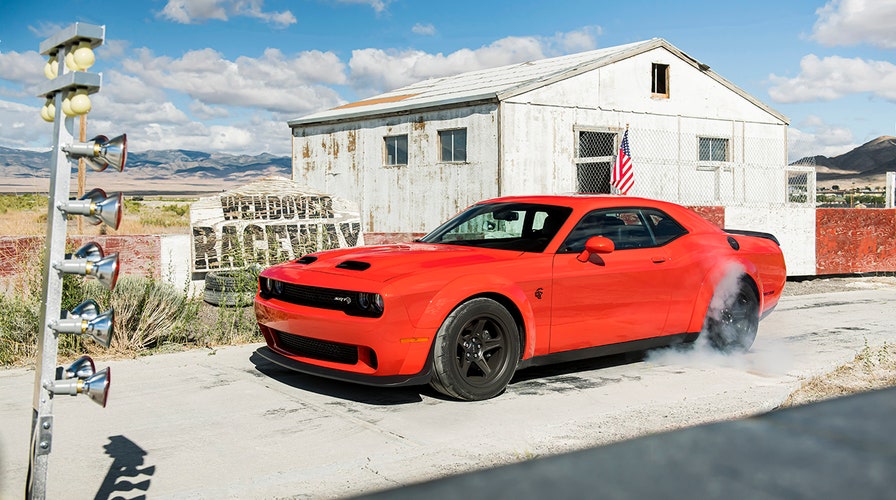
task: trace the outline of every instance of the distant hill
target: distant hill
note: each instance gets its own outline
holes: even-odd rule
[[[890,136],[882,136],[836,157],[817,156],[805,158],[795,163],[814,163],[816,167],[818,185],[828,187],[835,184],[839,184],[841,188],[859,187],[870,186],[885,186],[885,173],[896,171],[896,137]]]
[[[102,172],[87,171],[86,189],[101,187],[106,190],[148,194],[159,193],[202,193],[217,192],[246,184],[264,177],[275,176],[291,177],[291,157],[267,154],[253,155],[234,155],[183,150],[162,150],[164,151],[129,152],[125,169],[122,173],[109,169]],[[46,192],[49,188],[49,173],[50,153],[19,150],[0,147],[0,192]],[[72,168],[73,175],[77,174],[77,168]],[[73,181],[72,190],[77,188]]]

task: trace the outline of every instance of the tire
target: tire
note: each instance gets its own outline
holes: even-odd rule
[[[748,351],[752,345],[758,329],[759,317],[759,304],[756,292],[744,277],[737,281],[737,289],[725,297],[720,296],[720,290],[715,291],[718,296],[714,296],[704,322],[703,332],[711,346],[720,351],[727,353]]]
[[[432,387],[443,394],[457,399],[470,401],[490,399],[503,392],[515,372],[520,356],[520,346],[519,333],[514,318],[505,308],[495,301],[487,298],[477,298],[463,303],[450,313],[438,331],[434,344]]]
[[[244,307],[253,303],[257,285],[257,273],[253,274],[251,270],[240,270],[238,271],[212,271],[207,274],[205,280],[205,289],[202,300],[210,304],[220,306],[235,306]]]

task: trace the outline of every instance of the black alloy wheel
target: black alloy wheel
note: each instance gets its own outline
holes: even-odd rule
[[[750,349],[754,341],[758,329],[759,317],[759,304],[757,295],[752,286],[747,282],[745,277],[738,281],[737,290],[727,292],[728,296],[722,297],[715,297],[708,311],[704,324],[703,331],[708,337],[710,345],[722,352],[744,352]],[[727,293],[718,289],[716,294]],[[721,303],[714,306],[717,302]]]
[[[441,393],[462,400],[482,400],[491,398],[503,392],[514,373],[520,356],[519,334],[516,323],[510,313],[496,301],[486,298],[477,298],[461,304],[447,317],[436,336],[434,349],[432,386]]]

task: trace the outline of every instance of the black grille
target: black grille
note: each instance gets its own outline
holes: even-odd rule
[[[304,336],[294,335],[274,330],[278,346],[282,349],[294,355],[313,359],[355,365],[358,361],[358,348],[355,346],[309,338]]]
[[[284,301],[305,306],[337,310],[349,311],[357,293],[349,291],[293,284],[283,282],[283,293],[277,296],[277,298]]]

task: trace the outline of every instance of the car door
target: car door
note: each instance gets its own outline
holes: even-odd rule
[[[563,243],[553,261],[552,306],[550,352],[555,352],[630,341],[658,336],[662,334],[670,306],[670,300],[676,274],[680,271],[669,257],[668,246],[657,242],[656,226],[648,210],[631,208],[593,211],[582,218]],[[587,239],[594,236],[603,236],[613,241],[616,250],[603,254],[593,254],[583,262],[582,253]],[[670,239],[666,238],[661,241],[666,244]]]

